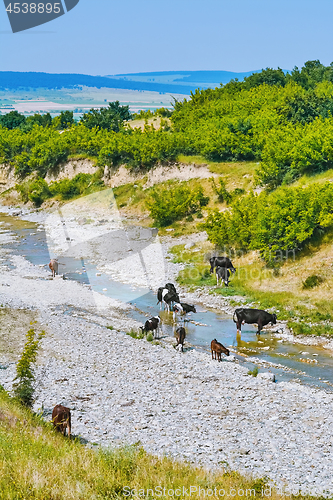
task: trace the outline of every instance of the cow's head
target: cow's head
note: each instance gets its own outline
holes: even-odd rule
[[[234,274],[236,271],[236,269],[232,266],[231,268],[230,266],[230,271]]]
[[[223,353],[228,356],[230,355],[230,353],[229,349],[225,348],[221,343],[222,349],[221,348],[222,353]]]
[[[272,317],[271,324],[276,324],[277,322],[277,317],[275,313],[271,315],[273,316]]]
[[[216,257],[213,257],[209,259],[210,264],[211,268],[210,269],[210,273],[213,273],[215,265],[215,261]]]

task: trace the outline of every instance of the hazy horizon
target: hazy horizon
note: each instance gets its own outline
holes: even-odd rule
[[[80,0],[77,6],[62,16],[40,27],[12,34],[4,5],[0,4],[1,70],[6,71],[89,74],[94,76],[173,71],[209,71],[250,72],[268,67],[293,69],[294,65],[301,66],[308,60],[318,59],[327,66],[333,59],[331,52],[331,20],[333,12],[333,3],[329,0],[318,0],[315,5],[311,0],[272,0],[268,3],[261,0],[207,0],[204,6],[197,0],[168,1],[142,0],[125,0],[120,3],[112,3],[108,0]]]

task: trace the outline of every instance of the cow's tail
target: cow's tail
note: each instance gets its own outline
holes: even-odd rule
[[[235,320],[236,311],[234,311],[233,319],[234,323],[237,323],[237,320]]]

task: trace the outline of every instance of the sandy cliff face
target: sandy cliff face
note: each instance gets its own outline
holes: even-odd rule
[[[1,193],[15,186],[15,185],[18,181],[15,175],[15,169],[13,166],[6,164],[0,164],[0,193]]]
[[[70,159],[69,161],[59,166],[51,172],[48,173],[45,179],[48,183],[66,178],[71,179],[80,173],[94,174],[98,169],[94,162],[88,159]],[[22,179],[18,178],[15,174],[15,167],[8,164],[0,164],[0,194],[9,189],[15,186],[16,183],[21,183]]]
[[[98,169],[94,162],[88,159],[70,159],[65,163],[61,165],[49,172],[45,178],[46,182],[48,183],[61,180],[66,178],[71,179],[80,173],[90,174],[94,174]]]
[[[113,168],[105,167],[103,180],[107,186],[114,187],[135,182],[146,177],[147,181],[144,187],[147,188],[167,180],[176,179],[182,181],[186,181],[192,178],[207,178],[218,176],[210,171],[206,165],[195,165],[175,164],[166,166],[158,166],[145,173],[135,173],[131,171],[123,165],[118,168]],[[71,179],[80,173],[94,174],[99,169],[92,160],[83,158],[81,159],[70,159],[65,163],[50,171],[45,178],[46,182],[49,183],[67,178]],[[0,193],[15,186],[14,185],[23,181],[15,176],[15,168],[9,165],[4,164],[0,164]]]

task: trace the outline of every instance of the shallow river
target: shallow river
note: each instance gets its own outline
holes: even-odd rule
[[[282,380],[298,380],[303,383],[323,387],[329,390],[333,390],[333,358],[327,350],[318,347],[299,345],[276,338],[273,334],[262,332],[261,336],[256,336],[256,328],[251,325],[243,325],[241,336],[236,334],[236,327],[232,319],[224,314],[219,314],[214,311],[205,309],[196,303],[197,313],[188,316],[189,322],[185,323],[187,334],[187,340],[191,345],[209,351],[211,339],[215,338],[221,342],[233,352],[239,360],[247,365],[252,370],[257,358],[262,363],[268,362],[264,369],[275,373],[277,381]],[[156,293],[114,280],[107,274],[102,273],[98,276],[98,271],[87,255],[83,258],[79,259],[71,257],[61,256],[60,261],[65,265],[60,271],[65,273],[66,278],[90,285],[93,290],[136,306],[129,314],[132,318],[144,323],[147,313],[152,316],[160,313],[162,320],[162,330],[164,335],[174,336],[174,329],[171,314],[158,310]],[[13,242],[7,245],[13,253],[24,256],[32,263],[36,265],[48,264],[49,260],[49,253],[45,233],[34,223],[21,220],[15,217],[0,214],[0,231],[10,231],[16,234],[18,244],[14,247]],[[311,363],[301,361],[308,359]],[[11,265],[8,259],[7,265]]]

